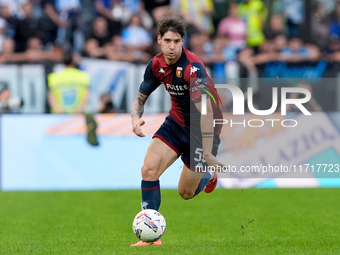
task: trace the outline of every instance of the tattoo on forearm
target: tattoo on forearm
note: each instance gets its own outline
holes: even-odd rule
[[[148,97],[149,96],[139,93],[138,94],[135,101],[132,106],[131,110],[131,114],[132,118],[138,117],[142,117],[142,116],[144,112],[144,105]]]
[[[140,105],[139,109],[138,110],[138,116],[141,118],[144,112],[144,105]]]
[[[202,132],[202,138],[213,138],[214,137],[214,133],[212,132]]]

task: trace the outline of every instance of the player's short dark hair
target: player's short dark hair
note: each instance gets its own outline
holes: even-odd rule
[[[169,31],[176,33],[178,33],[183,39],[185,36],[185,34],[186,26],[183,20],[179,18],[164,17],[163,19],[158,22],[158,32],[161,37],[163,37],[163,35]]]

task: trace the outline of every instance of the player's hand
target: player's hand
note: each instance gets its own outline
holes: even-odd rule
[[[219,170],[226,169],[226,165],[223,164],[219,161],[218,161],[216,157],[211,154],[207,154],[209,155],[205,155],[204,157],[206,161],[209,166],[214,167],[215,171],[218,172]]]
[[[137,136],[141,137],[145,137],[144,133],[142,132],[141,125],[142,127],[145,123],[145,121],[139,118],[134,118],[132,121],[132,125],[133,131]]]

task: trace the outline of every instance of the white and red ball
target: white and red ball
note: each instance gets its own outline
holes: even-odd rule
[[[153,242],[159,239],[163,236],[166,229],[166,222],[163,216],[158,211],[151,209],[146,209],[138,213],[134,219],[132,227],[135,234],[139,239],[145,242]]]

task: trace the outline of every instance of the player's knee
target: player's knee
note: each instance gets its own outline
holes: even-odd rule
[[[185,200],[188,200],[194,197],[195,192],[190,190],[185,190],[185,189],[183,190],[179,189],[178,192],[181,197]]]
[[[142,172],[142,176],[143,180],[150,181],[154,181],[159,179],[157,168],[149,164],[145,163],[143,164],[141,172]]]

